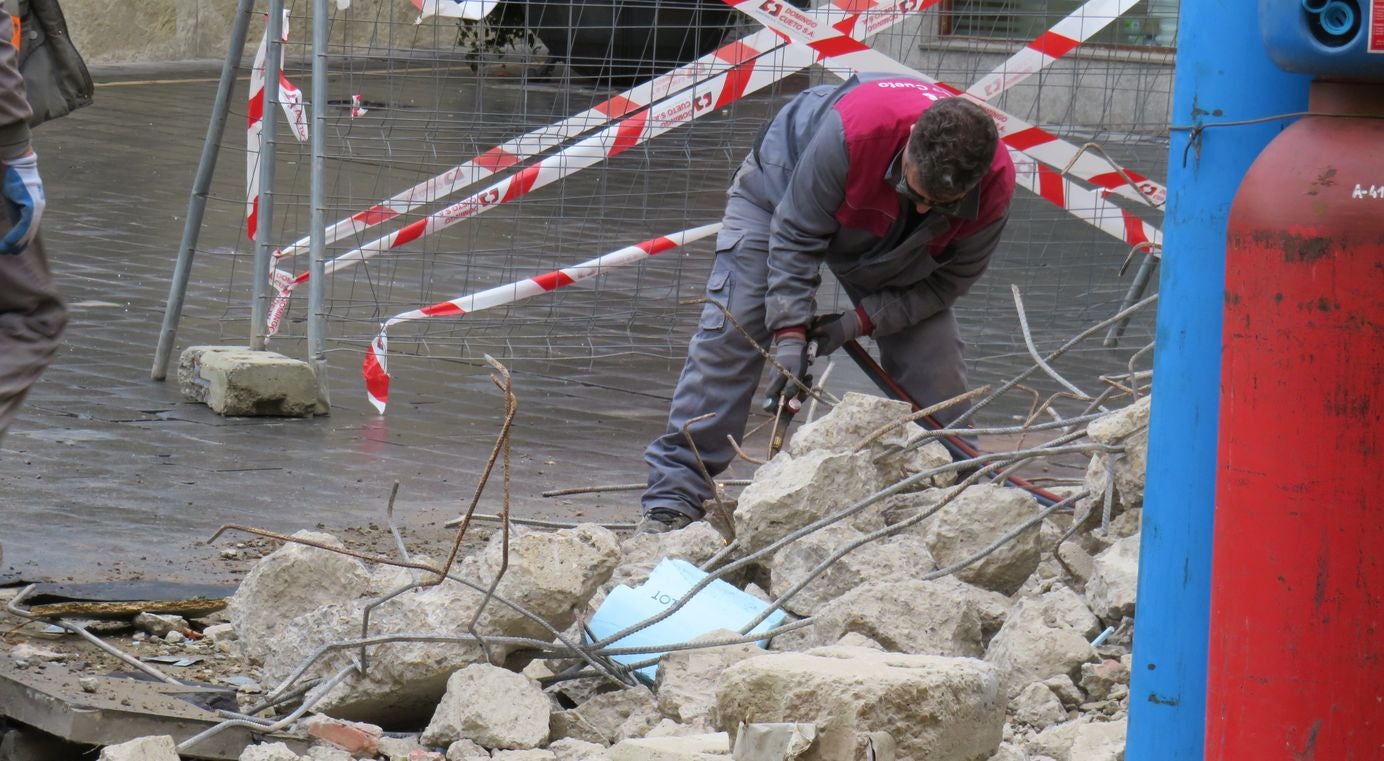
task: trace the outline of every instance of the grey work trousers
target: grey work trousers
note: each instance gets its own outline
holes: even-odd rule
[[[23,253],[16,255],[0,255],[0,439],[12,423],[29,389],[51,362],[57,352],[67,319],[66,310],[54,291],[40,234]]]
[[[706,467],[713,477],[726,470],[736,455],[726,437],[742,438],[765,361],[750,339],[767,348],[772,337],[765,323],[765,299],[768,270],[768,213],[733,195],[716,242],[716,253],[706,292],[707,298],[723,305],[749,337],[731,325],[722,310],[711,304],[705,305],[673,397],[666,432],[649,444],[644,455],[650,471],[641,507],[645,513],[656,507],[673,509],[698,519],[703,516],[703,503],[713,495],[681,428],[688,420],[713,412],[715,417],[693,424],[689,430]],[[930,405],[966,391],[964,348],[953,312],[948,308],[923,321],[891,335],[877,337],[883,368],[922,405]],[[937,416],[945,424],[959,416],[965,409],[961,405]],[[866,292],[843,280],[841,285],[856,302]]]

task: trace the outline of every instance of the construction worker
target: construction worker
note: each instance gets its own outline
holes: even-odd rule
[[[734,328],[717,305],[705,306],[671,405],[667,429],[644,453],[650,470],[638,531],[652,534],[681,528],[702,517],[704,502],[714,496],[682,431],[686,421],[712,412],[716,415],[689,428],[699,453],[713,477],[729,466],[735,454],[727,436],[742,437],[765,360],[754,345],[767,346],[786,374],[774,368],[768,396],[794,395],[810,364],[809,343],[819,357],[867,334],[879,344],[883,368],[921,404],[931,404],[964,393],[966,382],[962,342],[951,307],[985,271],[1005,225],[1014,187],[1014,169],[991,118],[979,107],[937,86],[897,76],[860,74],[839,86],[816,86],[796,96],[770,122],[733,178],[705,296],[723,306],[749,336]],[[845,313],[815,316],[821,264],[826,263],[856,307]],[[945,424],[962,413],[956,409],[938,415]]]

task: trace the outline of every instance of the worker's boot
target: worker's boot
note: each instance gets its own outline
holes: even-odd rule
[[[682,529],[694,522],[692,518],[681,512],[666,508],[653,508],[646,514],[637,526],[635,532],[637,534],[659,534]]]

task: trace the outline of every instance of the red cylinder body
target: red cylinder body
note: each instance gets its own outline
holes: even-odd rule
[[[1229,222],[1207,702],[1206,759],[1235,761],[1376,761],[1384,758],[1384,475],[1384,151],[1384,85],[1313,83],[1310,108],[1315,113],[1356,114],[1360,118],[1303,117],[1272,142],[1249,170],[1234,201]]]

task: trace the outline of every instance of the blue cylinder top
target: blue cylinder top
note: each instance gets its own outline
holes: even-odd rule
[[[1315,74],[1332,79],[1384,82],[1384,0],[1259,0],[1259,22],[1266,49],[1276,64],[1285,71]]]

